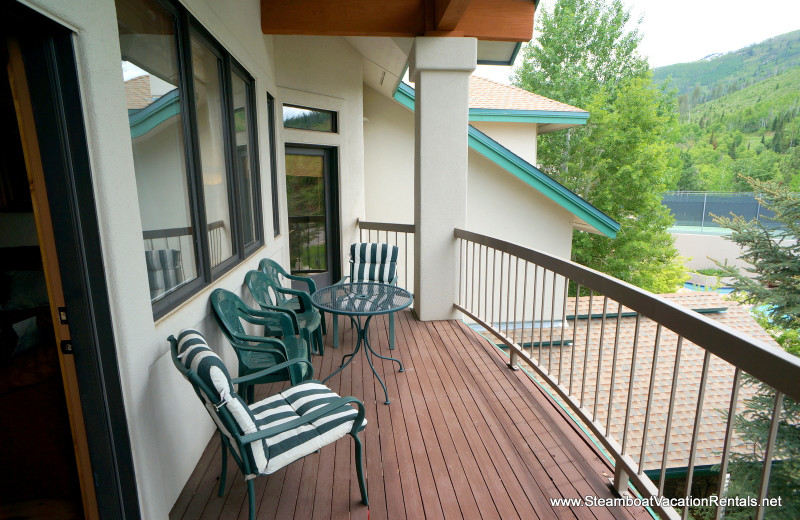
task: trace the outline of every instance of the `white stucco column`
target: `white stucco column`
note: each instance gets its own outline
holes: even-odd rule
[[[420,320],[450,319],[456,316],[453,306],[458,294],[458,246],[453,234],[456,227],[464,228],[466,224],[468,140],[468,100],[469,76],[476,66],[477,42],[475,38],[417,37],[411,52],[409,74],[415,85],[415,259],[415,311]]]

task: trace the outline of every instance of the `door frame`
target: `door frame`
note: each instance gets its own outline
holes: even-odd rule
[[[289,154],[323,156],[323,175],[326,221],[326,242],[332,246],[327,248],[329,268],[331,283],[335,283],[342,278],[342,259],[341,228],[339,202],[338,149],[334,146],[294,143],[286,143],[284,149],[284,156]],[[287,204],[287,217],[289,210]]]
[[[28,101],[28,105],[17,108],[20,127],[28,128],[23,145],[32,160],[39,160],[41,168],[32,170],[46,193],[47,207],[38,207],[39,215],[50,214],[55,255],[46,258],[48,272],[55,266],[62,284],[65,319],[71,344],[62,348],[71,359],[77,385],[65,385],[68,402],[80,403],[91,470],[82,485],[93,486],[99,518],[127,520],[141,518],[132,454],[119,371],[103,259],[73,40],[76,36],[73,32],[48,18],[13,1],[1,26],[3,37],[12,36],[18,41],[20,60],[13,75],[17,97]]]

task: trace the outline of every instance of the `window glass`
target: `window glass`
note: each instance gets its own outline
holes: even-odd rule
[[[187,177],[181,105],[181,96],[174,17],[152,0],[118,0],[117,5],[123,75],[132,143],[136,181],[151,299],[157,300],[198,276],[198,266]]]
[[[242,217],[243,242],[246,246],[254,243],[257,239],[256,214],[254,206],[255,187],[251,172],[250,135],[249,122],[252,118],[251,109],[249,105],[250,95],[249,85],[236,74],[232,74],[232,91],[235,134],[235,159],[240,191],[239,206]]]
[[[285,159],[286,163],[286,176],[290,250],[293,273],[323,272],[328,270],[327,259],[325,194],[325,185],[324,174],[325,170],[324,155],[309,155],[287,151]]]
[[[210,260],[211,267],[217,266],[234,254],[229,197],[230,192],[225,157],[225,136],[222,112],[223,108],[220,68],[220,59],[197,38],[192,35],[191,42],[193,78],[197,119],[197,135],[201,165]]]
[[[327,132],[337,132],[336,113],[331,111],[301,107],[290,105],[284,105],[283,110],[283,115],[284,127],[289,128]]]

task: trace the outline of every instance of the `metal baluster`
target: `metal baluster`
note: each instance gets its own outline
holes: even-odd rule
[[[526,306],[525,304],[527,296],[527,275],[529,262],[525,261],[524,267],[523,280],[523,297],[522,304],[521,327],[521,331],[520,333],[521,337],[520,346],[524,352],[524,338],[525,310]]]
[[[359,242],[363,242],[363,228],[359,227]]]
[[[536,314],[535,314],[537,298],[538,266],[537,264],[534,264],[534,273],[533,292],[531,318],[532,323],[531,332],[531,336],[530,357],[533,358],[533,348],[535,341],[535,321]],[[537,358],[537,365],[541,361]]]
[[[583,374],[581,386],[580,406],[583,407],[584,403],[585,389],[586,378],[588,363],[588,358],[590,342],[591,328],[594,291],[590,289],[590,293],[589,306],[587,318],[587,328],[583,364]]]
[[[471,267],[470,284],[471,288],[470,299],[470,307],[469,307],[472,312],[475,312],[474,305],[475,307],[475,254],[477,243],[473,242],[471,262]]]
[[[710,351],[705,351],[701,380],[700,382],[698,399],[695,419],[691,442],[690,455],[686,480],[685,495],[690,497],[697,446],[697,442],[702,419],[702,411],[706,386],[711,354]],[[683,508],[682,519],[687,520],[689,512],[689,506]]]
[[[505,333],[506,337],[509,337],[509,322],[511,294],[511,258],[512,256],[509,252],[508,259],[508,268],[506,284],[506,321],[505,319],[506,326]]]
[[[502,332],[502,292],[499,295],[498,321],[498,325],[497,330]],[[500,262],[501,269],[500,272],[500,278],[499,282],[498,289],[502,287],[504,270],[504,266],[505,252],[501,251]]]
[[[655,380],[657,369],[657,364],[662,326],[658,323],[653,353],[653,360],[651,366],[651,374],[645,418],[645,421],[643,430],[641,451],[639,463],[639,474],[643,473],[646,459],[647,435],[649,426]]]
[[[486,246],[485,250],[486,268],[484,272],[484,285],[485,289],[484,294],[484,315],[489,319],[489,323],[491,323],[491,317],[489,314],[488,300],[488,296],[490,289],[488,284],[489,262],[489,246]]]
[[[561,341],[559,356],[559,366],[558,383],[560,386],[562,382],[563,366],[563,357],[564,349],[566,344],[565,335],[566,314],[568,294],[569,280],[565,275],[564,277],[564,290],[562,304],[561,327],[560,341]]]
[[[475,282],[477,286],[477,295],[478,293],[477,303],[475,306],[475,313],[479,316],[483,316],[480,312],[481,292],[480,274],[483,266],[482,263],[482,254],[483,246],[479,244],[478,251],[478,268],[477,277]]]
[[[553,328],[555,313],[554,315],[555,307],[555,298],[557,283],[557,276],[554,270],[553,275],[553,282],[551,298],[550,332],[549,335],[548,363],[548,374],[552,374],[552,359],[553,337]]]
[[[458,242],[458,303],[463,307],[467,306],[464,301],[462,287],[464,284],[464,239],[459,237]]]
[[[764,464],[761,479],[758,502],[756,510],[756,520],[762,520],[765,512],[763,504],[768,492],[771,469],[781,412],[784,398],[784,394],[780,392],[776,392],[771,424],[766,448]]]
[[[569,394],[572,395],[573,379],[575,369],[574,365],[575,357],[575,351],[577,344],[578,311],[579,307],[578,306],[581,287],[581,283],[576,283],[576,287],[575,308],[573,320],[573,337],[571,350],[570,371]]]
[[[543,366],[542,355],[543,338],[544,330],[545,305],[546,295],[546,282],[547,274],[548,270],[543,268],[542,289],[542,294],[540,316],[540,333],[538,345],[538,358],[537,362],[539,366]]]
[[[608,296],[604,296],[603,304],[603,308],[601,320],[601,329],[598,348],[598,364],[596,378],[596,386],[593,407],[593,420],[597,421],[597,412],[599,401],[599,392],[601,376],[602,364],[603,346],[608,302]]]
[[[493,324],[493,320],[496,308],[495,303],[496,287],[496,276],[497,254],[497,249],[493,249],[492,274],[492,308],[489,325]],[[499,319],[498,321],[498,330],[499,328]]]
[[[629,427],[630,412],[635,381],[635,372],[639,333],[640,327],[640,322],[641,314],[637,313],[636,318],[633,345],[632,351],[631,366],[628,388],[628,394],[626,408],[625,419],[623,431],[623,436],[621,449],[624,456],[626,453],[626,444]]]
[[[737,367],[735,370],[732,389],[724,444],[719,474],[720,476],[717,497],[723,497],[725,492],[725,477],[727,474],[727,469],[729,460],[730,446],[733,434],[739,390],[741,379],[741,369]],[[722,507],[718,504],[715,510],[715,520],[720,520],[722,516]]]
[[[408,261],[408,233],[404,233],[404,254],[405,258],[404,273],[405,278],[404,281],[406,290],[415,290],[412,286],[414,284],[409,284],[408,273],[409,266]],[[462,241],[460,238],[460,242]]]
[[[614,348],[613,350],[612,363],[611,382],[609,391],[608,408],[606,427],[606,435],[610,437],[610,430],[613,407],[613,398],[615,383],[619,342],[621,321],[622,312],[623,308],[622,303],[618,302],[617,318],[615,332]]]
[[[515,266],[514,289],[514,309],[513,313],[514,327],[512,330],[513,337],[512,341],[517,343],[516,317],[516,313],[518,308],[518,289],[519,267],[519,258],[515,256]],[[518,344],[523,343],[522,341],[519,341]]]
[[[679,376],[680,360],[683,338],[679,336],[677,341],[675,359],[672,377],[672,382],[668,412],[666,424],[665,438],[662,459],[661,471],[658,490],[658,494],[663,496],[666,474],[666,470],[672,426],[675,398]]]

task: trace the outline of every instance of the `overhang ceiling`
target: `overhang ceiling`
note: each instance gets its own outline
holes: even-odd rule
[[[409,37],[422,36],[466,36],[488,41],[526,42],[532,39],[535,2],[528,0],[349,0],[343,1],[321,0],[261,0],[262,33],[267,34],[294,35],[371,36]]]

